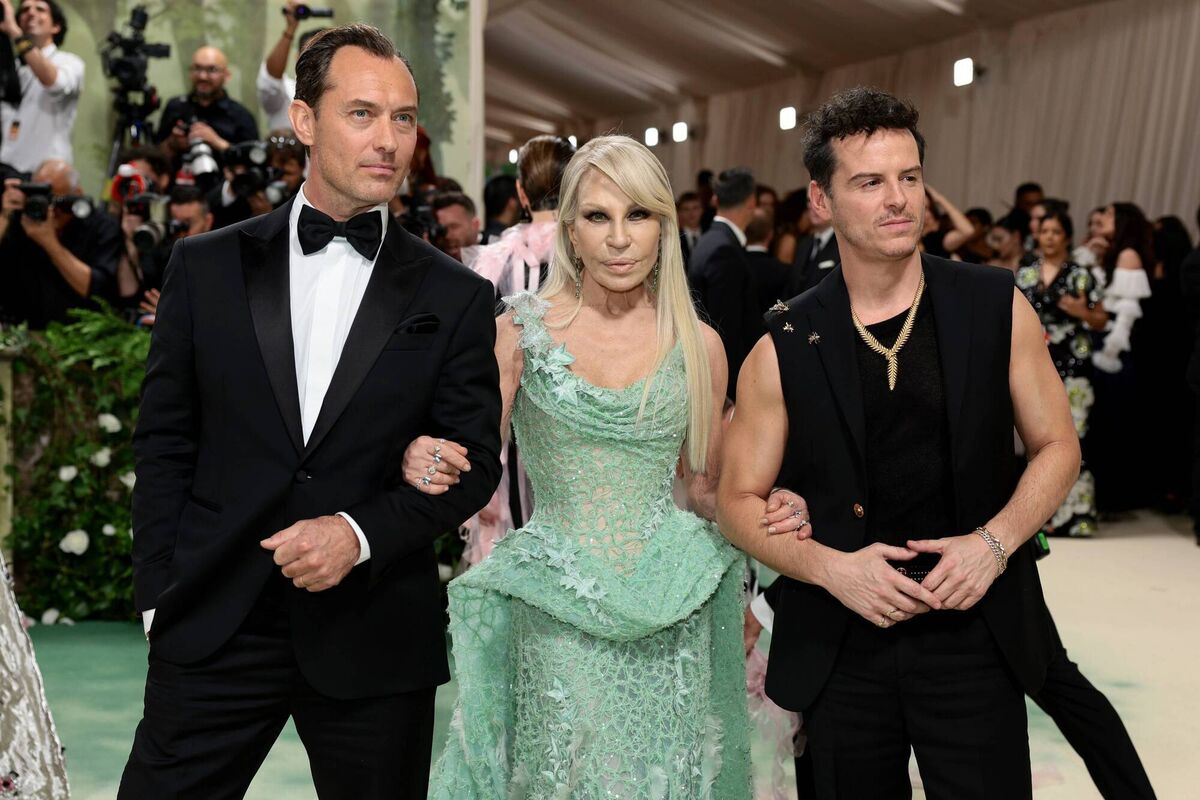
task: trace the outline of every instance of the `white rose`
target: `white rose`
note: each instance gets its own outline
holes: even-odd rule
[[[120,482],[126,486],[128,490],[133,490],[136,480],[135,472],[130,471],[123,474],[119,477]]]
[[[95,466],[103,468],[108,466],[111,462],[111,449],[107,447],[104,447],[94,453],[90,458],[90,460]]]
[[[65,552],[77,555],[82,555],[88,548],[90,540],[87,532],[81,529],[77,529],[66,534],[60,542],[60,549]]]
[[[58,472],[58,477],[60,481],[69,482],[73,480],[78,474],[78,469],[74,466],[62,466]]]
[[[102,529],[102,533],[107,536],[114,536],[116,532],[115,526],[111,524],[105,524]]]
[[[45,610],[41,618],[41,624],[46,625],[53,625],[60,618],[60,611],[55,608],[50,608]]]
[[[110,413],[101,413],[97,420],[99,427],[107,433],[118,433],[122,428],[121,423],[117,417]]]

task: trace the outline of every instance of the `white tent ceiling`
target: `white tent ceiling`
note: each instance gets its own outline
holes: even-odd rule
[[[672,106],[689,97],[703,97],[764,84],[802,72],[816,75],[831,68],[899,52],[983,28],[1004,26],[1028,17],[1085,4],[1090,0],[490,0],[485,33],[486,128],[490,153],[502,152],[536,134],[588,131],[592,120]]]

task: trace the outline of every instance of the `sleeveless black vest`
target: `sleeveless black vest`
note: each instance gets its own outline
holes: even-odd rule
[[[867,522],[876,512],[869,501],[864,398],[857,351],[859,339],[852,322],[846,287],[840,266],[819,285],[789,302],[788,312],[768,313],[765,319],[777,353],[789,425],[783,465],[775,484],[794,490],[808,501],[815,540],[849,553],[871,544]],[[1016,484],[1013,451],[1013,416],[1009,380],[1014,281],[1011,272],[997,268],[959,263],[925,255],[926,299],[932,311],[944,393],[954,534],[964,534],[989,521],[1008,501]],[[773,701],[788,709],[803,710],[813,702],[829,677],[852,613],[820,587],[784,578],[775,618],[766,688]],[[1010,555],[1008,571],[996,581],[978,606],[1017,680],[1027,692],[1036,692],[1043,682],[1051,648],[1050,625],[1031,548],[1027,545]],[[904,350],[899,357],[903,376]]]

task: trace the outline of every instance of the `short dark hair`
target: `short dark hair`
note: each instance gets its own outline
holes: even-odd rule
[[[518,179],[533,211],[554,210],[558,208],[562,179],[567,165],[577,150],[569,140],[558,136],[543,135],[532,138],[520,148],[518,160]]]
[[[698,192],[694,191],[685,191],[677,198],[676,205],[677,209],[687,202],[701,202],[701,198]]]
[[[320,98],[328,88],[328,74],[331,63],[337,51],[344,47],[358,47],[377,57],[384,59],[399,58],[412,71],[408,61],[400,54],[391,40],[376,27],[360,23],[355,23],[322,30],[318,32],[301,52],[297,60],[295,99],[305,102],[316,114]]]
[[[319,34],[329,30],[329,27],[320,27],[305,31],[304,33],[299,36],[297,44],[297,53],[302,52],[312,38]]]
[[[59,32],[52,37],[52,41],[57,47],[61,47],[64,41],[68,28],[67,19],[60,5],[54,0],[40,0],[47,4],[51,17],[52,23],[60,27]],[[14,14],[19,14],[20,4],[19,0],[12,5],[14,5]]]
[[[489,179],[484,186],[483,197],[486,219],[490,221],[500,216],[505,210],[509,201],[518,199],[515,176],[504,174],[498,174]]]
[[[160,148],[148,145],[135,145],[127,148],[121,152],[120,159],[124,163],[136,160],[144,160],[156,175],[171,175],[172,171],[170,163]]]
[[[774,216],[767,208],[755,210],[744,231],[747,244],[763,244],[768,240],[774,229]]]
[[[924,164],[925,140],[917,127],[919,113],[913,105],[877,88],[860,86],[837,94],[806,118],[803,140],[803,161],[812,179],[828,193],[836,164],[831,142],[835,139],[843,139],[860,134],[871,135],[880,130],[907,130],[916,141],[920,164]]]
[[[1067,210],[1061,205],[1046,206],[1046,213],[1041,222],[1042,225],[1051,220],[1058,221],[1064,232],[1069,243],[1073,238],[1074,232],[1072,220]]]
[[[464,193],[456,191],[443,191],[434,195],[431,200],[431,207],[435,212],[447,208],[457,205],[463,207],[471,217],[475,217],[477,213],[476,207],[474,202],[469,196]]]
[[[1007,214],[994,222],[995,227],[999,227],[1024,237],[1028,233],[1029,229],[1030,218],[1028,214],[1018,208],[1014,208]]]
[[[1044,197],[1037,205],[1041,205],[1045,210],[1047,215],[1055,211],[1061,211],[1065,213],[1070,212],[1070,201],[1058,198],[1048,198]]]
[[[990,227],[993,223],[993,216],[987,209],[980,207],[976,207],[967,210],[964,214],[971,221],[976,222],[985,227]]]
[[[1036,191],[1041,194],[1045,194],[1043,188],[1038,182],[1026,182],[1019,185],[1016,189],[1014,195],[1014,201],[1019,200],[1021,195]]]
[[[697,174],[697,186],[711,186],[714,176],[713,170],[708,169],[701,169]]]
[[[752,171],[746,167],[735,167],[721,171],[713,183],[713,190],[716,197],[718,210],[732,208],[742,205],[746,200],[755,195],[756,183]]]
[[[173,188],[169,196],[169,205],[181,205],[195,203],[201,204],[205,213],[209,211],[209,207],[206,194],[202,189],[196,186],[181,185]]]

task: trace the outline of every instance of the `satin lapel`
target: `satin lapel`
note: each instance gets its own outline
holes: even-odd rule
[[[266,371],[280,412],[293,445],[298,453],[303,451],[300,413],[291,318],[288,239],[289,204],[265,216],[258,227],[241,231],[241,252],[244,281],[253,324]]]
[[[305,460],[316,450],[350,403],[405,313],[430,264],[430,257],[416,257],[407,239],[408,235],[398,224],[389,221],[386,237],[346,341],[304,453]]]
[[[930,298],[933,304],[945,390],[945,398],[952,449],[956,453],[959,439],[961,415],[966,389],[973,333],[973,307],[974,295],[966,288],[958,288],[958,268],[949,263],[924,257],[923,262]]]
[[[821,360],[827,379],[840,408],[844,420],[851,433],[858,457],[858,462],[861,471],[865,464],[865,412],[855,346],[855,334],[847,291],[840,265],[818,285],[817,297],[819,304],[809,315],[811,333],[820,336],[815,345]]]

